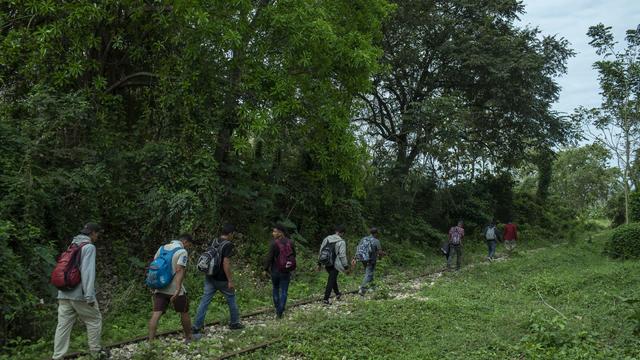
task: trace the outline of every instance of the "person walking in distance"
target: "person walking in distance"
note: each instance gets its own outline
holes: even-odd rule
[[[505,243],[505,247],[509,252],[515,249],[518,236],[517,226],[510,219],[504,227],[504,234],[503,238]]]
[[[329,299],[332,291],[334,292],[337,300],[341,300],[341,294],[338,287],[338,276],[339,272],[347,272],[349,269],[349,263],[347,259],[346,246],[346,241],[342,238],[346,231],[344,226],[340,225],[335,227],[335,233],[324,238],[320,248],[318,267],[320,271],[320,266],[324,266],[328,274],[328,277],[324,295],[323,304],[330,305]]]
[[[55,279],[69,277],[63,273],[55,274],[60,269],[57,265],[52,274],[52,284],[60,286],[57,297],[58,301],[58,320],[55,334],[53,359],[62,359],[69,349],[71,330],[78,317],[86,326],[89,349],[94,357],[105,357],[106,355],[101,346],[102,318],[96,298],[95,278],[96,274],[96,248],[94,244],[99,238],[100,226],[95,223],[87,223],[80,232],[80,234],[74,237],[69,249],[60,257],[58,264],[65,258],[65,254],[69,254],[71,262],[75,262],[80,273],[79,282],[74,287],[58,284]],[[80,261],[76,260],[78,256]]]
[[[291,279],[291,272],[295,270],[296,264],[295,255],[296,257],[295,247],[292,241],[287,237],[287,233],[285,227],[277,223],[272,229],[272,239],[269,246],[269,251],[265,260],[264,269],[264,274],[271,277],[272,285],[272,293],[273,301],[276,312],[276,318],[282,318],[286,304],[289,284]]]
[[[497,229],[495,220],[492,220],[485,228],[483,232],[487,245],[488,249],[488,253],[487,260],[491,261],[494,259],[497,242],[499,240],[500,236],[499,230]]]
[[[355,267],[356,262],[361,262],[365,268],[365,274],[362,283],[359,288],[359,295],[364,296],[368,285],[373,281],[375,268],[378,258],[383,256],[382,248],[378,236],[378,230],[376,227],[372,227],[369,232],[370,234],[361,239],[361,240],[357,247],[355,256],[352,260],[352,267]]]
[[[170,267],[170,271],[173,276],[169,284],[164,287],[155,289],[153,295],[153,310],[151,318],[149,322],[149,333],[148,338],[150,342],[155,339],[158,323],[160,319],[170,304],[172,305],[175,311],[179,314],[185,337],[185,342],[190,342],[192,338],[191,323],[189,315],[189,302],[187,296],[187,291],[183,283],[186,275],[186,270],[188,259],[188,249],[192,247],[193,241],[192,236],[188,234],[182,234],[178,238],[165,245],[161,246],[157,251],[154,257],[154,261],[161,257],[167,259],[166,265]]]
[[[235,226],[231,224],[225,224],[222,229],[221,236],[215,240],[212,246],[217,248],[220,254],[221,260],[221,268],[212,275],[205,275],[204,288],[204,292],[199,304],[193,327],[194,333],[194,337],[196,340],[202,337],[202,332],[208,307],[214,296],[216,291],[220,291],[224,296],[228,305],[230,316],[229,328],[235,330],[244,328],[244,325],[240,323],[240,316],[236,300],[235,285],[233,281],[233,275],[231,267],[231,258],[234,253],[234,246],[233,241],[236,231]]]
[[[461,219],[456,226],[450,228],[448,235],[449,243],[449,250],[447,260],[447,268],[451,269],[451,262],[454,252],[456,255],[456,270],[460,270],[463,253],[464,224]]]

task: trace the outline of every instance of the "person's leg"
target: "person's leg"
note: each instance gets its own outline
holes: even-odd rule
[[[512,240],[506,240],[505,243],[505,247],[507,251],[509,251],[513,250],[513,245]]]
[[[154,341],[155,337],[159,320],[166,310],[169,304],[170,300],[170,296],[165,294],[155,293],[152,298],[153,300],[153,310],[151,318],[149,322],[149,335],[148,337],[149,341]]]
[[[455,246],[449,245],[447,256],[447,268],[450,269],[451,267],[451,262],[453,255],[455,251]]]
[[[338,277],[340,272],[336,269],[334,267],[333,272],[335,273],[334,277],[333,286],[333,290],[336,296],[336,300],[340,300],[341,294],[338,288]]]
[[[226,299],[229,308],[230,316],[230,322],[231,328],[240,324],[239,312],[238,307],[236,301],[235,289],[228,289],[228,282],[223,282],[215,281],[215,287],[223,293]]]
[[[70,300],[58,300],[58,320],[55,334],[53,359],[60,359],[68,352],[71,331],[75,322],[77,315],[70,302]]]
[[[366,290],[367,285],[373,281],[375,264],[373,263],[368,263],[365,268],[365,273],[362,284],[360,286],[359,293],[363,295]]]
[[[463,254],[463,250],[462,245],[458,245],[457,247],[456,245],[456,269],[458,269],[458,271],[461,267],[462,258]]]
[[[203,295],[200,301],[196,315],[193,325],[193,332],[199,333],[204,326],[207,311],[210,303],[215,295],[216,289],[214,285],[212,280],[205,278]]]
[[[102,318],[97,301],[91,306],[84,301],[72,301],[72,305],[80,318],[85,324],[87,330],[87,334],[89,349],[91,353],[98,353],[101,349]]]
[[[149,322],[149,333],[148,337],[149,341],[151,341],[155,339],[157,328],[158,323],[163,313],[162,311],[153,311],[152,314],[151,318]]]
[[[333,286],[333,282],[335,281],[333,269],[334,270],[336,269],[331,266],[326,266],[326,270],[328,274],[327,283],[325,288],[324,299],[325,303],[329,300]]]
[[[183,329],[185,336],[185,340],[189,341],[190,340],[192,339],[192,333],[191,320],[188,312],[182,312],[184,313],[180,313],[180,316]]]
[[[280,312],[279,308],[280,304],[280,296],[281,278],[280,273],[274,270],[273,269],[271,273],[272,289],[272,296],[275,310],[278,315]]]
[[[498,243],[494,240],[493,240],[489,242],[489,258],[492,259],[494,258],[497,244]]]
[[[191,321],[189,315],[189,303],[187,295],[185,294],[176,297],[173,304],[174,309],[180,316],[181,322],[183,329],[185,337],[185,341],[189,342],[192,338],[192,332]]]
[[[288,294],[288,289],[290,282],[291,275],[292,274],[289,273],[285,274],[281,274],[280,286],[279,309],[279,313],[281,317],[283,313],[284,313],[286,305]]]

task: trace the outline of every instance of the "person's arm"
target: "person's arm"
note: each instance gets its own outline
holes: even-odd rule
[[[346,245],[346,241],[340,241],[335,245],[339,245],[339,248],[337,253],[340,258],[342,264],[344,264],[345,270],[349,270],[350,265],[347,259]]]
[[[227,278],[228,282],[228,283],[227,287],[230,289],[234,289],[233,278],[232,280],[231,262],[229,258],[228,257],[224,257],[223,262],[223,270]]]
[[[318,254],[318,258],[319,258],[323,248],[325,247],[327,241],[327,237],[326,239],[325,237],[321,244]],[[321,267],[322,264],[321,264],[318,259],[317,263],[317,267],[316,271],[320,271]]]
[[[95,280],[95,267],[96,249],[93,244],[86,244],[81,250],[81,282],[85,301],[91,305],[96,301]]]
[[[275,241],[272,240],[270,243],[269,250],[267,255],[264,261],[263,269],[266,273],[267,272],[271,269],[273,263],[273,259],[277,256],[276,251],[277,246],[275,245]]]
[[[186,270],[185,272],[186,267],[182,265],[178,265],[174,276],[176,281],[176,290],[174,294],[169,301],[174,302],[175,298],[180,295],[185,274]]]

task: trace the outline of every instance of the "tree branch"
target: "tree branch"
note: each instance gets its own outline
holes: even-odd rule
[[[112,92],[116,89],[122,86],[124,86],[131,80],[140,77],[150,77],[157,78],[160,76],[159,75],[148,72],[138,72],[126,76],[115,83],[108,88],[105,92],[108,93]]]

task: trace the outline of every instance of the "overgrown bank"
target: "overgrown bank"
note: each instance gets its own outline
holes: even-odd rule
[[[593,238],[593,243],[583,242],[544,248],[511,257],[509,261],[482,264],[456,273],[448,273],[431,286],[429,281],[423,283],[415,298],[403,299],[381,296],[376,299],[354,300],[337,315],[320,308],[309,312],[299,312],[287,323],[272,332],[289,340],[247,358],[271,358],[284,354],[286,358],[335,358],[362,359],[375,358],[398,359],[477,359],[500,358],[556,359],[631,359],[640,357],[640,341],[637,336],[639,307],[627,299],[640,300],[640,264],[636,261],[614,261],[602,255],[603,244],[609,234],[603,233]]]
[[[141,352],[137,358],[153,358],[169,351],[185,354],[215,355],[281,335],[290,340],[267,351],[269,357],[284,353],[303,358],[368,357],[348,352],[363,347],[368,333],[375,334],[372,352],[399,356],[389,341],[389,336],[407,339],[423,345],[405,346],[416,359],[425,354],[435,357],[440,352],[450,358],[496,354],[508,356],[531,346],[531,354],[541,351],[534,342],[528,346],[523,339],[528,333],[528,326],[542,326],[561,342],[569,343],[576,340],[558,328],[566,321],[570,330],[609,329],[604,333],[589,332],[589,339],[622,335],[601,325],[599,318],[604,309],[585,310],[584,298],[601,298],[603,289],[610,294],[633,298],[639,294],[638,289],[625,288],[610,276],[624,271],[635,272],[628,264],[611,261],[600,255],[602,248],[602,237],[596,237],[593,244],[586,244],[587,236],[580,236],[574,245],[550,246],[555,242],[548,239],[523,238],[518,251],[541,249],[512,256],[508,262],[484,263],[485,248],[482,242],[470,239],[466,247],[466,264],[479,264],[437,281],[433,288],[428,287],[430,281],[420,284],[408,283],[408,277],[443,267],[443,259],[430,250],[418,248],[406,242],[397,242],[390,238],[383,242],[391,255],[380,263],[378,278],[384,278],[387,285],[381,286],[366,302],[347,302],[327,312],[325,308],[312,306],[303,312],[295,311],[284,323],[275,323],[272,316],[252,321],[244,333],[229,333],[216,328],[211,342],[187,347],[178,342],[154,347],[136,348]],[[151,300],[139,281],[126,291],[117,295],[117,300],[107,305],[103,340],[107,343],[145,334]],[[266,279],[261,279],[249,264],[244,264],[236,276],[241,312],[271,306],[270,285]],[[314,257],[305,252],[290,292],[290,302],[320,293],[327,275],[313,273]],[[36,345],[27,346],[12,354],[11,358],[45,358],[50,351],[52,338],[45,338]],[[192,310],[196,307],[201,293],[201,276],[192,273],[188,276]],[[222,297],[218,297],[210,309],[208,320],[228,320],[227,309]],[[433,344],[453,341],[460,336],[464,345],[456,356]],[[350,276],[341,276],[340,283],[343,289],[354,289],[361,279],[362,271]],[[71,348],[82,351],[86,342],[83,328],[77,325]],[[170,313],[161,323],[163,330],[180,328],[178,317]],[[558,314],[540,302],[539,293],[550,304],[570,319],[552,319]],[[619,309],[602,318],[619,324],[622,318]],[[406,293],[414,293],[416,297],[398,296],[397,288]],[[534,309],[542,311],[536,319],[528,317]],[[532,341],[539,341],[545,334],[532,334]],[[599,279],[593,287],[589,285],[591,277]],[[322,333],[333,334],[327,339],[319,339]],[[339,335],[330,329],[341,329]],[[326,341],[337,341],[332,347]],[[579,322],[573,315],[583,317]],[[607,299],[602,306],[611,304]]]

